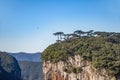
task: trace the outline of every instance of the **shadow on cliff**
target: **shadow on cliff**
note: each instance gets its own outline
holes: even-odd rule
[[[6,71],[0,66],[0,80],[21,80],[23,79],[18,79],[20,78],[13,76],[16,74],[13,72],[10,73]]]

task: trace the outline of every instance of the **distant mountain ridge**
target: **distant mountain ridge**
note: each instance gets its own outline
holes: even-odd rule
[[[17,53],[8,53],[13,56],[19,61],[30,61],[37,62],[41,62],[41,53],[40,52],[34,53],[30,53],[21,52]]]
[[[15,57],[18,61],[21,69],[22,79],[23,80],[43,80],[42,64],[41,55],[41,53],[40,52],[34,53],[30,53],[20,52],[18,53],[8,53],[11,55]]]

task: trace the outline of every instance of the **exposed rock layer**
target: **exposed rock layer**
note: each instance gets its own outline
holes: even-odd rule
[[[108,76],[106,70],[97,71],[99,70],[97,70],[93,67],[92,67],[90,62],[86,61],[82,61],[82,60],[81,56],[77,55],[76,55],[72,57],[68,57],[70,58],[66,61],[65,62],[61,61],[60,61],[56,63],[52,63],[49,61],[43,61],[43,66],[44,80],[120,80],[120,79],[115,79],[115,77]],[[78,72],[75,73],[75,71],[71,72],[69,72],[69,73],[64,70],[67,69],[68,69],[69,71],[70,67],[75,68],[81,68],[82,70]]]

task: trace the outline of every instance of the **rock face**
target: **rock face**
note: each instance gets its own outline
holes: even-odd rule
[[[4,52],[0,52],[0,80],[21,80],[21,71],[19,66],[17,60],[13,57]]]
[[[84,61],[82,61],[82,58],[78,55],[76,55],[72,57],[68,57],[70,58],[66,61],[60,61],[56,63],[52,63],[49,61],[43,61],[43,66],[44,80],[117,80],[113,77],[109,77],[111,76],[105,75],[107,74],[105,70],[98,71],[90,65],[90,62]],[[116,79],[119,80],[120,80],[120,79]]]
[[[21,52],[17,53],[8,53],[13,56],[17,59],[21,69],[21,74],[22,80],[43,80],[43,72],[42,68],[41,53],[40,52],[36,53],[30,53]]]
[[[43,76],[42,67],[42,62],[38,62],[26,61],[19,61],[20,69],[21,67],[22,80],[43,80]]]

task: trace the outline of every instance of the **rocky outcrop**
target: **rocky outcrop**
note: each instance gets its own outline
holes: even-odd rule
[[[102,69],[104,70],[99,70],[99,71],[95,69],[95,68],[91,66],[91,63],[87,61],[83,61],[81,57],[82,56],[76,55],[72,57],[68,57],[70,58],[66,61],[60,61],[56,63],[52,63],[49,61],[43,61],[43,66],[44,80],[120,80],[120,79],[116,79],[115,77],[108,76],[106,70]]]
[[[0,80],[21,80],[21,71],[19,66],[17,60],[13,57],[4,52],[0,52]]]

